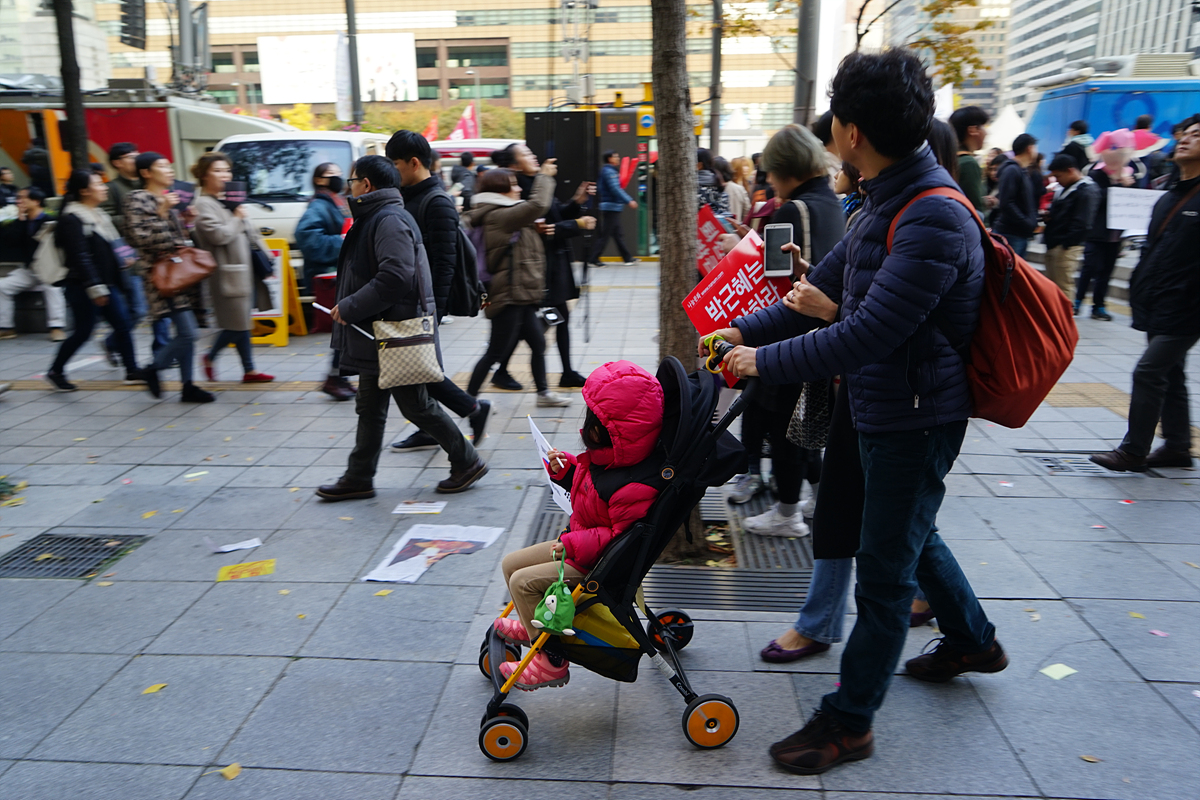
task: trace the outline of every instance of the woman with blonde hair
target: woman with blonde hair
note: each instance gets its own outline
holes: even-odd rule
[[[259,233],[249,221],[244,204],[231,209],[224,199],[225,184],[233,178],[230,158],[217,150],[203,155],[192,169],[199,191],[195,204],[196,217],[194,235],[197,246],[212,253],[218,268],[207,278],[217,325],[221,329],[210,350],[201,358],[208,381],[216,381],[214,364],[219,353],[231,344],[236,347],[243,366],[243,383],[271,382],[274,378],[255,369],[252,355],[250,331],[253,324],[252,309],[271,306],[270,296],[260,276],[255,275],[254,261],[256,249],[265,256],[267,251]]]

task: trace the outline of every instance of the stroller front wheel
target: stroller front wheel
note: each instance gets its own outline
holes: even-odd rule
[[[481,751],[491,760],[499,762],[511,761],[522,755],[528,744],[528,729],[516,717],[498,716],[484,723],[480,731],[478,740]]]
[[[673,638],[672,642],[675,650],[682,650],[690,643],[694,634],[694,625],[689,615],[684,610],[671,608],[658,612],[656,616],[658,622]],[[647,632],[660,652],[666,652],[666,646],[661,636],[656,630],[652,622],[647,622]]]
[[[714,693],[698,697],[688,704],[682,719],[682,726],[686,737],[694,745],[703,749],[713,749],[723,746],[735,736],[740,724],[740,718],[736,708],[729,698]]]

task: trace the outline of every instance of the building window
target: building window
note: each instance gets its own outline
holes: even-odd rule
[[[234,54],[231,52],[213,52],[212,57],[213,73],[233,73],[237,71],[234,62]]]
[[[210,88],[206,91],[217,100],[220,105],[234,105],[238,103],[238,94],[236,89],[216,89]]]
[[[446,66],[450,68],[496,66],[508,66],[507,48],[503,46],[483,46],[481,47],[448,47],[448,56]]]
[[[243,72],[260,72],[259,58],[256,50],[242,51],[243,67]]]
[[[423,100],[436,100],[440,98],[440,90],[437,82],[422,82],[418,84],[418,99]]]
[[[246,94],[247,102],[253,104],[259,104],[263,103],[261,86],[257,84],[246,84]]]
[[[480,97],[485,98],[509,98],[509,83],[481,83],[479,87]],[[474,82],[466,82],[458,83],[452,82],[449,89],[449,98],[454,100],[463,99],[474,99],[476,88]]]
[[[416,65],[418,69],[425,68],[438,68],[437,55],[437,48],[432,48],[424,47],[422,48],[416,48]]]

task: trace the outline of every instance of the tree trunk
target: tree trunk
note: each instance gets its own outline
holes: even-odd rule
[[[689,371],[695,366],[697,333],[683,310],[682,303],[697,283],[697,194],[696,143],[686,58],[687,9],[685,0],[651,0],[654,47],[652,61],[654,103],[659,155],[657,165],[657,213],[660,254],[659,357],[676,356]],[[663,560],[676,560],[700,558],[706,552],[698,509],[692,511],[692,530],[696,540],[689,546],[680,531],[664,551]]]
[[[63,144],[70,154],[72,169],[88,169],[88,138],[80,80],[80,71],[76,54],[73,26],[73,0],[54,0],[53,5],[59,45],[66,123],[64,128],[66,140]]]

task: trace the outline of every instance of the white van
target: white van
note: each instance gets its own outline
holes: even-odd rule
[[[226,137],[215,148],[231,157],[234,180],[247,182],[250,217],[266,237],[286,238],[295,247],[295,229],[313,194],[312,177],[315,169],[320,163],[333,162],[340,166],[344,176],[349,177],[351,165],[360,157],[373,154],[384,155],[389,136],[385,134],[296,130],[282,133],[240,134]]]

